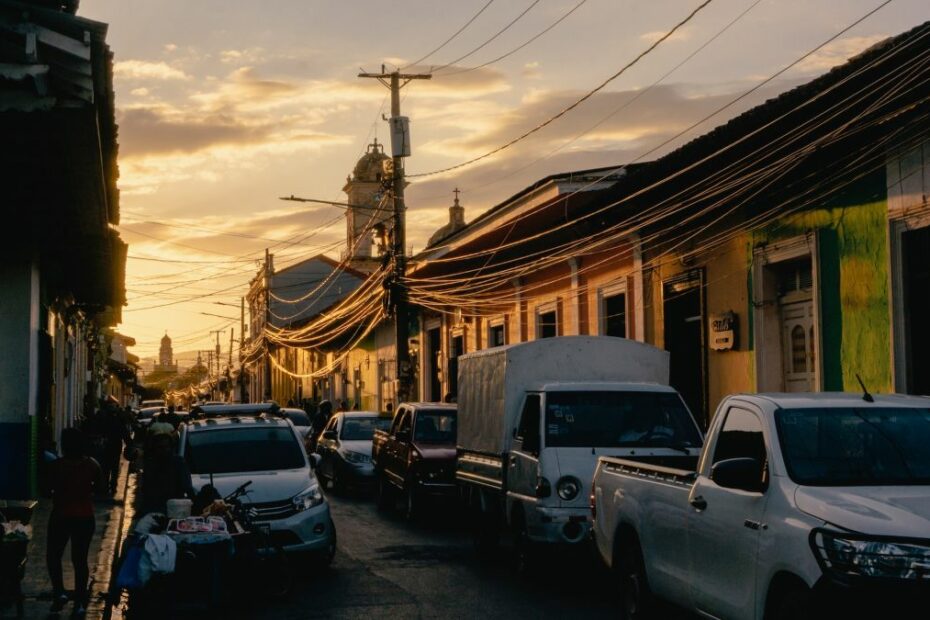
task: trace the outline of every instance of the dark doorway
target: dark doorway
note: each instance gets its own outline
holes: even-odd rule
[[[930,314],[930,226],[902,233],[904,311],[906,335],[905,340],[906,351],[907,393],[926,395],[930,394],[930,323],[927,318]]]
[[[427,376],[429,383],[429,392],[428,399],[434,402],[438,402],[442,400],[440,372],[441,350],[441,336],[439,328],[428,329],[427,336],[428,341],[427,354]]]
[[[670,384],[678,390],[696,418],[706,430],[708,421],[705,390],[706,380],[704,337],[704,319],[702,289],[703,275],[701,270],[695,270],[663,283],[663,297],[665,348],[670,354]]]
[[[453,397],[457,397],[457,387],[458,357],[465,353],[464,346],[464,337],[461,335],[452,336],[450,357],[448,362],[449,376],[449,392]]]

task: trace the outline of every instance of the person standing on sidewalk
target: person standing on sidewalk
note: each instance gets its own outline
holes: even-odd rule
[[[61,446],[63,457],[52,463],[50,469],[50,478],[53,506],[48,525],[46,559],[53,590],[52,614],[59,612],[67,602],[63,580],[62,558],[67,542],[71,542],[71,559],[74,571],[74,598],[73,617],[81,617],[85,614],[88,601],[87,587],[89,575],[88,554],[95,527],[93,496],[96,491],[102,489],[104,484],[101,467],[94,459],[87,456],[86,438],[82,432],[74,427],[62,431]]]

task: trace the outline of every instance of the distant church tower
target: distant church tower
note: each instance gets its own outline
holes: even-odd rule
[[[346,212],[347,222],[347,236],[344,257],[349,257],[353,268],[366,272],[371,272],[378,268],[381,262],[376,250],[375,238],[383,232],[386,239],[392,223],[392,203],[384,188],[383,181],[390,179],[390,168],[391,158],[384,153],[383,146],[375,139],[357,163],[343,190],[347,194],[349,207]]]
[[[455,196],[454,203],[449,209],[449,222],[434,233],[430,238],[426,247],[431,247],[458,231],[465,227],[465,223],[464,207],[460,205],[459,196],[460,190],[456,187],[453,191]]]
[[[173,353],[172,342],[167,332],[161,340],[159,352],[159,363],[155,365],[154,372],[177,373],[177,365],[173,359]]]

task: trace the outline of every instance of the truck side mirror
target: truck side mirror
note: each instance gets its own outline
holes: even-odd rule
[[[522,445],[523,451],[538,457],[540,449],[540,437],[538,428],[528,429],[528,430],[523,439]]]
[[[763,470],[762,464],[756,458],[733,458],[720,461],[713,465],[710,478],[720,487],[736,489],[751,492],[760,492],[764,491]]]
[[[324,431],[322,435],[323,439],[330,440],[336,440],[337,438],[337,434],[335,430],[326,430],[328,431]]]
[[[400,442],[405,443],[410,441],[410,430],[398,430],[395,434],[395,439]]]

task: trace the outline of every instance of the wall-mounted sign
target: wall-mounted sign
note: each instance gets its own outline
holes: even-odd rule
[[[720,313],[710,315],[710,326],[709,333],[710,349],[717,351],[721,351],[732,350],[736,348],[736,337],[738,330],[738,317],[733,311]]]

